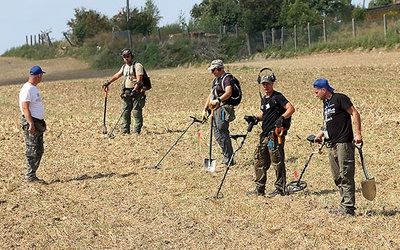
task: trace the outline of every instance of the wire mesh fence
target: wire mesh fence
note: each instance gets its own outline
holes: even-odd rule
[[[160,28],[156,33],[149,36],[135,35],[127,31],[113,32],[113,38],[120,37],[125,38],[130,47],[138,43],[174,43],[183,39],[192,41],[196,40],[204,40],[216,42],[223,38],[234,38],[243,37],[243,46],[249,55],[265,50],[269,49],[285,51],[292,51],[308,49],[329,44],[334,44],[339,47],[369,46],[373,45],[378,46],[385,46],[387,42],[395,43],[399,43],[400,39],[400,19],[393,17],[387,18],[385,14],[382,19],[368,21],[358,22],[354,19],[350,22],[343,22],[335,20],[323,20],[321,24],[313,25],[308,24],[301,26],[274,28],[268,29],[250,34],[246,34],[236,26],[230,27],[223,26],[215,28],[215,33],[195,32],[188,29],[185,32],[173,34],[164,33]]]

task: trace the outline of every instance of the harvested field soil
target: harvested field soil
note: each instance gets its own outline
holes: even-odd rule
[[[361,195],[361,181],[365,179],[358,154],[356,165],[356,216],[333,217],[327,211],[339,205],[339,194],[331,178],[326,149],[313,157],[302,179],[309,184],[305,190],[291,195],[270,199],[246,196],[246,191],[254,190],[252,158],[261,130],[259,125],[250,132],[242,148],[235,156],[237,164],[230,168],[222,188],[223,199],[213,199],[226,169],[218,169],[213,173],[206,173],[203,168],[204,159],[208,158],[209,123],[194,124],[164,159],[158,170],[146,170],[144,166],[155,165],[192,121],[190,116],[199,117],[213,77],[206,65],[148,71],[154,87],[148,92],[144,115],[144,128],[140,136],[128,135],[110,139],[102,133],[104,96],[101,85],[118,70],[96,71],[73,59],[34,61],[0,57],[1,74],[0,89],[2,96],[0,100],[0,249],[400,249],[400,212],[399,161],[400,115],[400,52],[373,51],[333,54],[319,54],[279,60],[250,60],[227,64],[225,68],[240,80],[244,94],[242,102],[236,110],[236,120],[229,125],[232,134],[246,133],[247,124],[242,117],[259,113],[260,97],[256,80],[259,70],[264,67],[272,68],[277,78],[275,89],[283,93],[292,103],[296,109],[286,141],[287,182],[294,180],[294,172],[300,173],[308,156],[314,150],[305,137],[318,131],[322,124],[322,103],[313,96],[312,83],[319,77],[328,78],[336,92],[348,94],[361,115],[365,163],[371,177],[375,177],[377,185],[377,197],[371,203]],[[27,80],[29,68],[34,65],[40,65],[46,73],[38,87],[44,103],[48,128],[45,134],[45,152],[38,173],[49,185],[23,183],[25,168],[25,148],[23,136],[19,123],[21,114],[18,105],[18,93],[23,83]],[[119,95],[120,82],[110,85],[107,109],[107,127],[110,132],[120,114],[123,105]],[[267,191],[273,191],[275,174],[272,169],[268,171]],[[219,162],[222,153],[214,140],[213,155]],[[234,149],[239,145],[233,141]]]

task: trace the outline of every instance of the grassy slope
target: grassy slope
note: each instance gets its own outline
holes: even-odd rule
[[[273,68],[278,79],[276,90],[283,92],[296,108],[286,147],[288,181],[293,180],[293,170],[300,172],[312,148],[305,141],[306,136],[317,131],[322,121],[321,104],[313,95],[311,85],[316,78],[327,77],[336,91],[349,94],[361,114],[365,144],[364,155],[368,171],[377,180],[378,196],[372,203],[364,199],[359,188],[364,177],[358,160],[356,173],[357,191],[357,216],[340,218],[329,216],[326,210],[338,206],[339,198],[331,177],[327,161],[326,150],[313,158],[303,178],[309,187],[303,192],[270,200],[247,197],[244,192],[254,189],[252,159],[260,130],[259,126],[252,131],[236,158],[238,164],[230,169],[222,190],[225,198],[221,200],[205,199],[215,194],[224,172],[222,168],[213,174],[203,172],[203,160],[208,157],[208,124],[195,124],[163,161],[159,170],[144,170],[143,166],[156,164],[191,121],[190,115],[198,116],[208,93],[212,77],[205,65],[200,68],[181,68],[149,71],[155,88],[148,93],[148,101],[145,108],[145,127],[141,137],[127,136],[108,139],[102,133],[104,94],[99,86],[114,72],[93,72],[73,60],[63,63],[51,61],[36,62],[48,72],[39,86],[45,107],[48,130],[45,135],[45,153],[38,175],[51,183],[45,186],[24,183],[24,142],[19,124],[18,93],[25,75],[16,65],[24,65],[27,71],[33,62],[9,61],[16,59],[0,58],[0,64],[8,69],[2,75],[3,82],[20,84],[0,87],[2,95],[0,102],[0,141],[2,148],[0,155],[0,247],[4,249],[72,249],[182,249],[372,249],[398,249],[400,245],[399,236],[399,184],[398,180],[399,158],[399,73],[398,52],[364,53],[315,55],[284,60],[248,61],[227,65],[227,69],[240,79],[244,93],[244,100],[237,110],[237,118],[231,125],[231,133],[244,133],[247,126],[243,119],[244,115],[258,113],[259,99],[256,80],[259,69],[267,66]],[[120,113],[122,106],[119,96],[119,83],[111,86],[108,103],[107,126],[111,129]],[[269,170],[267,188],[273,189],[274,173]],[[220,151],[215,142],[213,156],[219,160]]]

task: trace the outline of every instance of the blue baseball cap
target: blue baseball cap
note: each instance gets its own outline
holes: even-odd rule
[[[41,68],[40,66],[33,66],[30,70],[30,74],[31,76],[35,76],[41,74],[45,74],[45,73]]]
[[[332,92],[334,91],[334,87],[333,89],[329,84],[328,80],[326,79],[320,78],[322,79],[318,79],[314,82],[313,87],[316,88],[325,88],[330,91]]]

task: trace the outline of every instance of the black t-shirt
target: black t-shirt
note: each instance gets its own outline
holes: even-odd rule
[[[213,91],[214,97],[215,98],[222,96],[225,92],[225,90],[228,86],[232,86],[233,89],[233,87],[231,81],[232,75],[224,76],[228,73],[225,72],[221,77],[217,78],[214,79],[212,87]],[[217,96],[215,96],[215,94],[216,92]],[[224,80],[223,81],[223,82],[220,81]]]
[[[328,100],[324,100],[324,111],[323,113],[327,131],[328,132],[329,140],[334,143],[352,142],[354,137],[352,127],[351,120],[351,116],[346,110],[353,105],[349,97],[343,94],[337,93],[333,93],[332,97]]]
[[[262,130],[261,137],[266,137],[270,131],[274,130],[276,121],[283,113],[287,110],[284,108],[289,101],[283,96],[280,92],[274,91],[270,97],[264,96],[261,101],[261,106],[260,108],[262,112]],[[291,118],[284,120],[283,125],[286,131],[290,126],[290,122]]]

